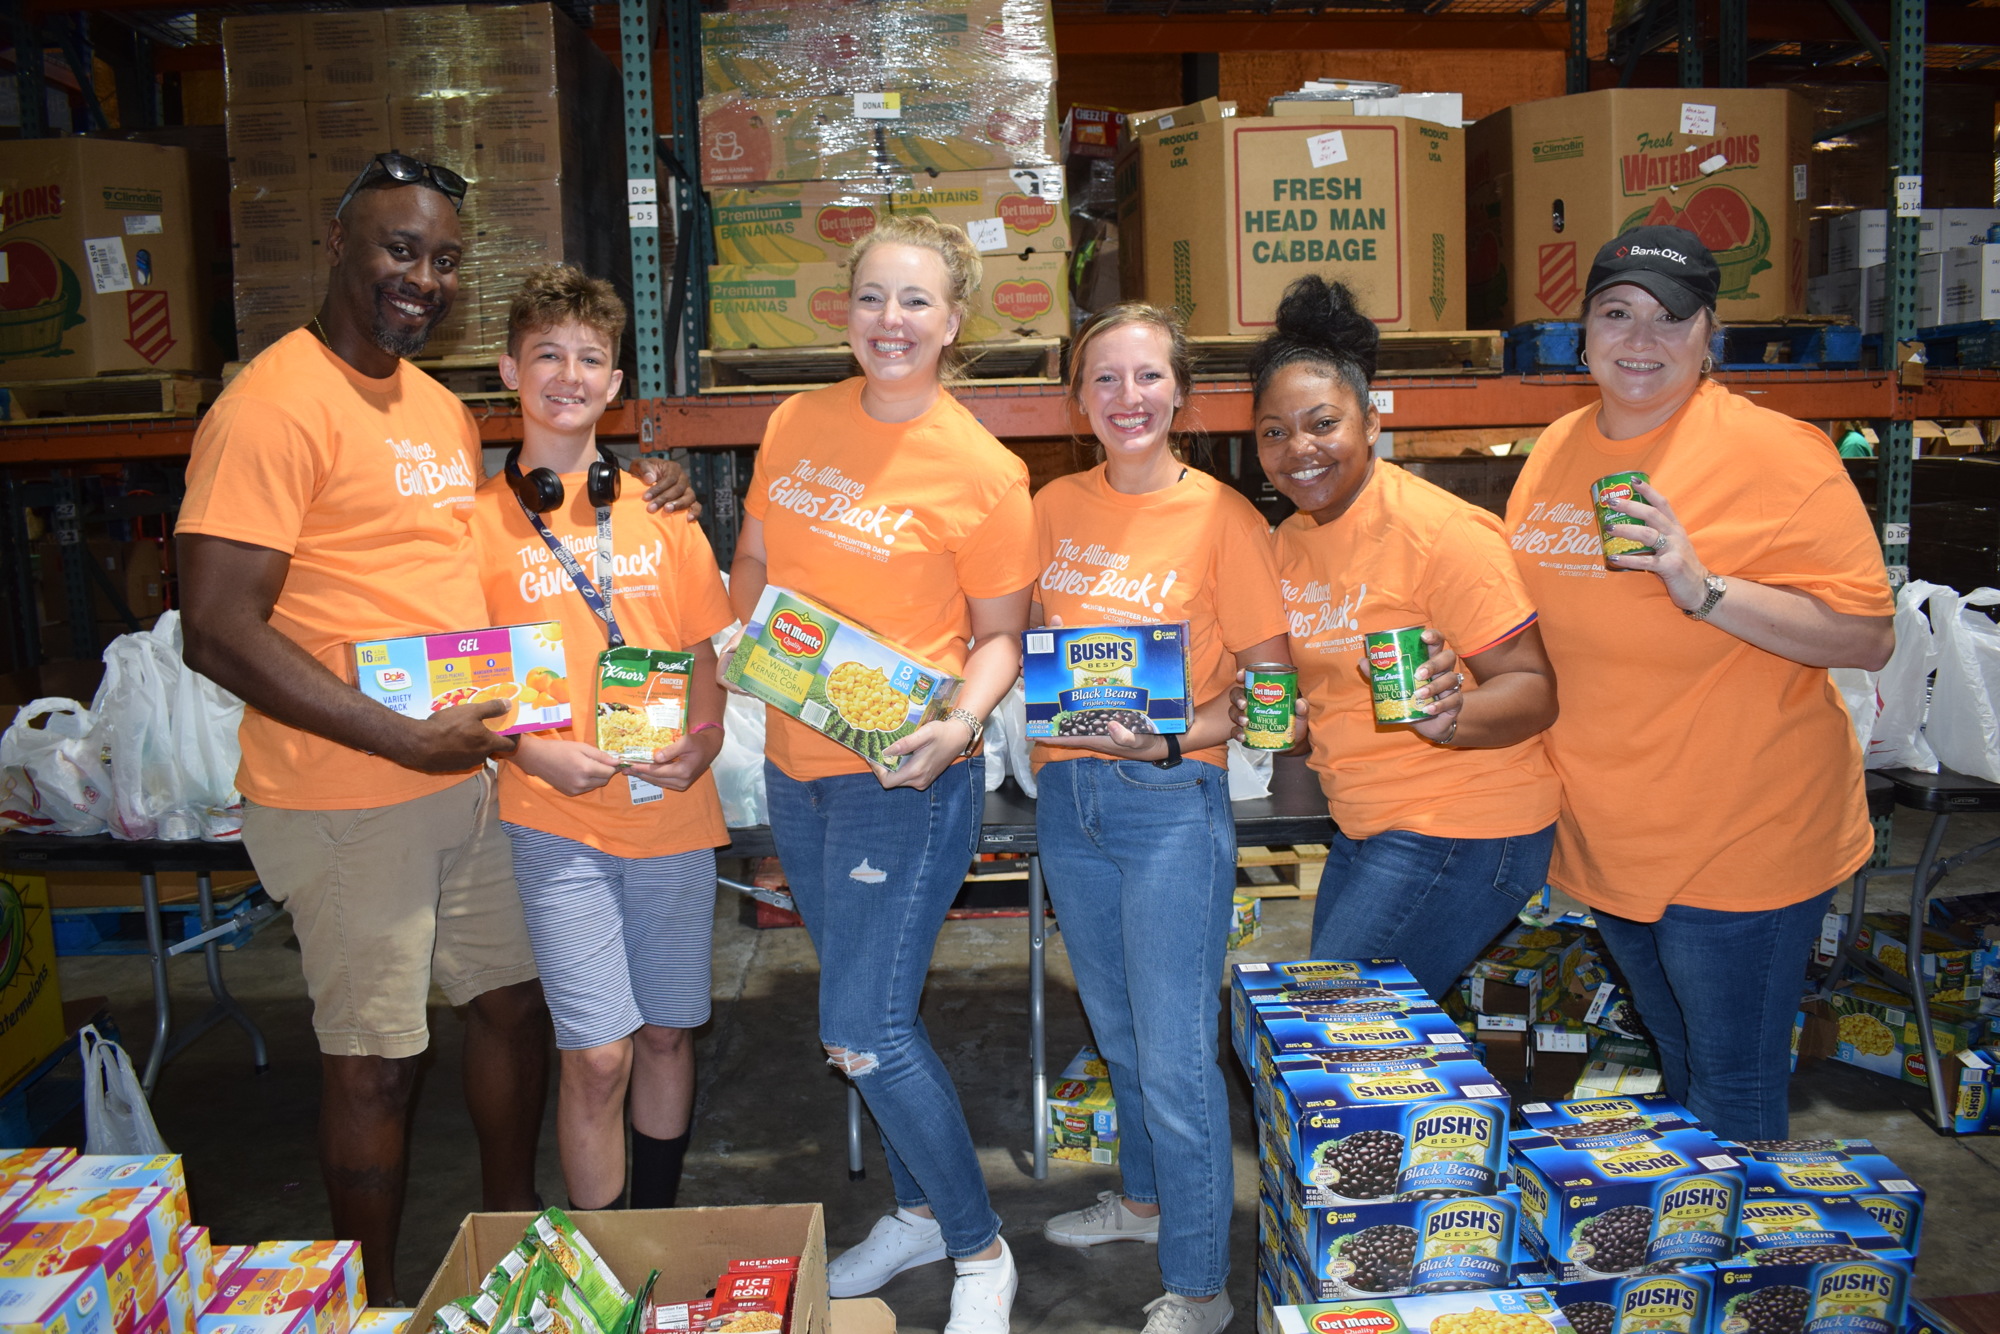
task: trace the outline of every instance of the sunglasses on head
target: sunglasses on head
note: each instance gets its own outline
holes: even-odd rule
[[[447,197],[456,211],[460,210],[469,186],[462,176],[446,167],[423,162],[400,152],[392,151],[378,155],[363,169],[341,198],[333,216],[339,218],[355,195],[375,181],[386,177],[402,185],[427,183]]]

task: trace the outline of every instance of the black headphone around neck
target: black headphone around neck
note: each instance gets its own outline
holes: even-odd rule
[[[534,513],[546,513],[562,506],[565,499],[565,489],[559,475],[551,469],[543,467],[532,469],[524,475],[519,466],[520,444],[510,450],[505,463],[505,472],[510,488]],[[607,445],[600,441],[595,444],[599,457],[588,466],[586,495],[594,507],[608,507],[619,496],[622,465]]]

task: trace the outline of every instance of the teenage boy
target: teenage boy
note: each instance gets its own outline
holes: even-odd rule
[[[500,772],[500,808],[511,842],[528,931],[554,1020],[561,1063],[557,1138],[570,1201],[579,1210],[618,1207],[624,1202],[628,1088],[632,1137],[630,1206],[672,1207],[688,1142],[694,1087],[692,1030],[709,1017],[711,932],[716,889],[715,847],[728,842],[710,765],[721,747],[724,700],[709,639],[734,620],[711,550],[698,527],[648,511],[643,496],[618,496],[618,464],[596,441],[595,427],[623,380],[615,365],[627,313],[611,286],[566,265],[532,269],[511,305],[502,380],[520,395],[524,442],[477,495],[472,524],[487,605],[496,624],[560,620],[572,723],[567,730],[526,735]],[[632,760],[598,747],[599,655],[618,645],[694,654],[681,739]]]

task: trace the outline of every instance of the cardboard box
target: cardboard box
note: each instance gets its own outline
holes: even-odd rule
[[[1954,1131],[1960,1135],[1978,1133],[2000,1124],[2000,1101],[1994,1097],[1994,1085],[2000,1078],[2000,1047],[1991,1046],[1981,1049],[1964,1051],[1957,1054],[1959,1080],[1954,1110]]]
[[[926,214],[964,229],[980,252],[1062,251],[1070,249],[1069,226],[1063,199],[1064,185],[1061,169],[1025,168],[918,175],[908,188],[896,190],[890,202],[894,213]]]
[[[230,202],[235,272],[240,279],[280,278],[309,273],[325,227],[314,219],[311,194],[304,189],[275,191],[248,184],[231,190]]]
[[[1940,252],[1947,252],[1956,248],[1984,243],[1991,228],[2000,224],[2000,209],[1982,208],[1942,208],[1937,210],[1938,222],[1935,249]]]
[[[312,182],[316,189],[327,190],[337,186],[342,193],[392,142],[387,97],[372,97],[361,99],[319,102],[308,105],[307,114]],[[376,15],[357,14],[355,18],[380,17]]]
[[[424,161],[448,167],[471,181],[478,180],[476,100],[470,96],[453,92],[423,95],[394,95],[388,99],[389,128],[393,148]]]
[[[39,1191],[0,1231],[0,1274],[94,1268],[104,1272],[117,1326],[128,1329],[159,1300],[184,1264],[173,1206],[165,1189],[151,1187],[136,1189]]]
[[[1723,1146],[1745,1165],[1748,1198],[1844,1199],[1858,1205],[1904,1249],[1915,1255],[1919,1252],[1925,1192],[1868,1140],[1771,1141],[1757,1146],[1722,1140]]]
[[[827,97],[750,98],[732,94],[712,94],[702,99],[700,112],[701,178],[704,187],[875,175],[881,166],[873,145],[872,121],[858,124],[851,99]]]
[[[1917,269],[1917,305],[1916,326],[1919,330],[1932,328],[1941,323],[1942,290],[1944,258],[1942,254],[1932,252],[1919,255]]]
[[[1817,1291],[1819,1282],[1831,1272],[1847,1272],[1851,1291],[1886,1298],[1888,1328],[1901,1328],[1901,1304],[1907,1291],[1913,1257],[1862,1208],[1846,1199],[1760,1196],[1744,1200],[1736,1255],[1716,1265],[1718,1299],[1728,1308],[1740,1307],[1740,1295],[1777,1282]],[[1873,1280],[1884,1275],[1890,1280],[1879,1285]]]
[[[1270,1084],[1284,1056],[1324,1057],[1348,1051],[1376,1052],[1435,1046],[1448,1047],[1465,1044],[1465,1037],[1455,1020],[1425,998],[1399,997],[1393,1000],[1355,1003],[1344,1006],[1257,1007],[1251,1040],[1254,1078]]]
[[[292,1317],[305,1316],[315,1334],[349,1334],[355,1315],[367,1306],[359,1242],[322,1240],[318,1241],[269,1241],[253,1245],[221,1279],[198,1324],[202,1334],[222,1334],[222,1325],[247,1319],[259,1322],[264,1330],[276,1330]]]
[[[1887,258],[1887,211],[1882,209],[1861,209],[1833,217],[1828,224],[1828,271],[1863,268],[1884,263]],[[1935,253],[1942,248],[1941,209],[1923,209],[1919,218],[1919,254]]]
[[[1783,90],[1615,89],[1516,105],[1482,119],[1468,133],[1468,230],[1472,237],[1473,326],[1507,327],[1531,320],[1578,319],[1589,265],[1604,242],[1641,224],[1674,224],[1695,232],[1715,254],[1722,273],[1718,310],[1724,321],[1785,315],[1805,310],[1805,219],[1810,113],[1802,98]]]
[[[1955,248],[1947,252],[1940,294],[1940,323],[1947,324],[2000,320],[2000,246],[1977,245]]]
[[[548,3],[469,5],[466,10],[473,34],[471,83],[485,91],[547,92],[563,84],[562,49],[579,34],[570,18]]]
[[[265,279],[239,280],[233,284],[238,357],[248,361],[287,333],[304,326],[316,314],[321,296],[310,273],[295,272],[289,275]]]
[[[478,180],[547,180],[560,175],[564,156],[565,123],[569,118],[564,97],[548,84],[538,89],[494,91],[476,99],[475,167]]]
[[[337,11],[300,14],[305,67],[305,92],[307,102],[345,102],[385,99],[388,89],[386,18],[381,11]]]
[[[303,103],[307,91],[303,15],[295,14],[226,15],[221,26],[227,106],[232,108],[271,103]]]
[[[1937,1000],[1961,1004],[1978,1001],[1982,975],[1996,951],[1977,941],[1928,926],[1923,931],[1919,969],[1927,994]],[[1854,949],[1872,957],[1887,971],[1907,978],[1909,918],[1907,913],[1865,913],[1855,937]],[[1933,311],[1933,320],[1920,322],[1920,327],[1931,327],[1938,322]],[[1924,259],[1940,259],[1944,256],[1928,256]]]
[[[1317,1302],[1360,1299],[1380,1302],[1428,1282],[1460,1288],[1495,1288],[1517,1284],[1540,1272],[1537,1259],[1521,1240],[1526,1229],[1519,1193],[1510,1187],[1491,1196],[1437,1200],[1399,1200],[1316,1208],[1289,1197],[1280,1201],[1286,1260],[1294,1270],[1287,1300]],[[1461,1300],[1473,1294],[1461,1291],[1453,1294]]]
[[[727,681],[874,763],[894,770],[901,759],[881,754],[886,747],[950,710],[963,680],[923,662],[857,624],[789,590],[767,585],[726,668]]]
[[[847,269],[845,263],[814,263],[790,265],[719,265],[709,267],[709,346],[716,349],[839,346],[847,341],[848,299]]]
[[[468,91],[476,85],[477,34],[473,20],[463,4],[441,4],[383,10],[386,92],[391,98],[420,96],[440,91]]]
[[[122,141],[71,138],[0,142],[0,198],[4,198],[4,237],[0,242],[9,275],[0,285],[0,380],[72,378],[122,371],[204,371],[220,363],[205,323],[206,292],[197,263],[186,150]]]
[[[1927,1083],[1922,1045],[1915,1014],[1903,995],[1864,983],[1838,988],[1827,999],[1838,1024],[1838,1044],[1834,1059],[1921,1085]],[[1984,1022],[1969,1008],[1938,1002],[1929,1005],[1933,1034],[1941,1057],[1979,1046],[1985,1030]]]
[[[37,1272],[38,1263],[49,1253],[42,1247],[25,1247],[17,1254],[0,1255],[0,1320],[11,1334],[113,1334],[115,1313],[106,1274],[100,1265],[62,1266],[54,1259],[48,1272]]]
[[[311,174],[310,124],[304,102],[256,103],[230,107],[225,118],[232,185],[249,185],[270,190],[305,189]]]
[[[1085,1048],[1055,1080],[1048,1095],[1046,1133],[1049,1156],[1054,1159],[1115,1166],[1118,1159],[1119,1135],[1115,1096],[1105,1067],[1094,1051]]]
[[[845,263],[854,243],[873,230],[890,211],[891,180],[878,181],[813,181],[713,191],[710,198],[710,214],[717,261],[719,265],[784,265],[806,263]]]
[[[63,1020],[47,882],[44,877],[6,869],[0,872],[0,924],[4,924],[6,945],[0,957],[0,1014],[7,1022],[0,1034],[0,1090],[7,1090],[64,1042],[68,1034]],[[48,1175],[69,1160],[58,1151],[25,1150],[0,1163],[0,1171],[18,1180]]]
[[[571,720],[570,703],[542,695],[535,682],[545,675],[560,678],[566,673],[559,622],[549,622],[469,630],[359,643],[353,647],[359,691],[396,712],[421,720],[446,707],[495,699],[508,703],[508,712],[486,722],[491,729],[506,735],[567,726]],[[398,474],[418,475],[435,464],[423,459],[403,459],[396,464]]]
[[[28,1183],[37,1189],[78,1158],[77,1150],[65,1147],[17,1149],[0,1157],[0,1184]],[[22,881],[28,878],[18,872],[0,872],[18,895]]]
[[[48,1183],[51,1190],[69,1189],[88,1194],[127,1189],[157,1188],[165,1193],[161,1206],[166,1223],[180,1236],[190,1224],[190,1210],[182,1159],[177,1153],[152,1156],[85,1155],[75,1158]]]
[[[1069,256],[1061,251],[1049,250],[1020,254],[989,254],[982,257],[983,280],[959,332],[959,342],[977,342],[1016,338],[1066,338],[1071,331],[1067,276]]]
[[[1463,132],[1397,117],[1227,117],[1187,124],[1198,109],[1184,108],[1157,120],[1137,137],[1137,175],[1120,186],[1121,257],[1130,239],[1124,221],[1135,210],[1143,213],[1138,270],[1144,300],[1182,310],[1193,334],[1255,334],[1273,326],[1278,299],[1290,282],[1310,272],[1338,278],[1351,286],[1361,306],[1385,330],[1466,328],[1464,235],[1465,179]]]
[[[1189,694],[1190,629],[1183,623],[1051,627],[1024,632],[1023,676],[1027,737],[1052,739],[1097,729],[1109,718],[1135,730],[1183,734],[1192,723],[1194,703]],[[1110,572],[1065,566],[1062,575],[1083,591],[1104,587]],[[1113,594],[1143,605],[1155,595],[1148,574],[1120,582],[1131,585]]]
[[[1240,949],[1257,939],[1262,934],[1261,913],[1261,898],[1242,894],[1232,896],[1232,922],[1226,945],[1229,950]]]
[[[1065,112],[1061,132],[1061,159],[1066,163],[1073,159],[1093,159],[1114,160],[1125,136],[1124,117],[1120,112],[1109,108],[1073,105]]]
[[[820,1204],[796,1204],[576,1213],[571,1216],[627,1289],[637,1291],[653,1268],[661,1271],[650,1297],[656,1303],[684,1302],[703,1297],[731,1261],[753,1256],[798,1255],[799,1266],[793,1292],[789,1334],[829,1334],[824,1223]],[[409,1321],[409,1330],[428,1330],[432,1316],[449,1300],[474,1293],[487,1272],[519,1242],[534,1213],[476,1214],[468,1215]]]
[[[1398,960],[1384,958],[1356,960],[1306,960],[1236,964],[1229,970],[1232,1046],[1247,1075],[1256,1076],[1251,1047],[1257,1009],[1311,1003],[1382,1000],[1400,996],[1426,998],[1422,986]]]

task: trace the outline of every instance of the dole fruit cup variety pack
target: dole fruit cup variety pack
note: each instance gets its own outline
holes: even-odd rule
[[[923,662],[859,624],[789,590],[768,584],[724,670],[727,681],[873,763],[894,770],[901,758],[883,754],[890,745],[950,711],[963,680]]]
[[[358,690],[402,715],[422,720],[450,706],[499,700],[507,706],[505,713],[486,720],[487,727],[501,734],[526,733],[567,726],[571,722],[570,693],[560,621],[357,642],[353,649]]]

